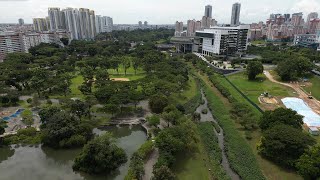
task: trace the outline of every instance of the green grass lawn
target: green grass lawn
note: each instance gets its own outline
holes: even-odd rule
[[[261,94],[265,92],[269,92],[272,96],[283,97],[290,97],[295,96],[292,89],[279,84],[274,83],[270,81],[262,74],[258,76],[257,75],[257,80],[251,81],[248,80],[247,77],[244,72],[242,73],[234,74],[230,76],[228,76],[228,79],[233,83],[251,100],[257,104],[259,104],[259,102],[258,98]]]
[[[208,162],[208,157],[204,151],[204,150],[203,146],[199,143],[198,142],[198,147],[196,151],[192,153],[184,154],[179,155],[173,167],[173,171],[176,175],[176,179],[183,180],[193,180],[197,179],[202,180],[206,180],[211,179],[210,176],[210,172],[207,170],[210,168]]]
[[[310,81],[312,84],[312,86],[303,88],[308,92],[311,92],[312,93],[312,97],[313,95],[316,99],[320,100],[320,78],[319,76],[315,76],[311,78]]]
[[[118,73],[116,70],[112,69],[108,69],[108,73],[112,75],[116,75],[120,74],[124,75],[125,73],[123,66],[120,64],[118,69]],[[132,65],[131,67],[127,69],[127,75],[132,74],[130,75],[135,74],[135,71]],[[145,72],[142,68],[138,68],[136,72],[136,74],[144,74]]]

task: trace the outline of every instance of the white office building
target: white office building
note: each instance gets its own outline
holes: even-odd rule
[[[207,56],[218,55],[228,55],[243,54],[246,52],[248,44],[248,33],[250,26],[248,25],[239,25],[241,26],[233,27],[217,27],[219,26],[212,27],[208,29],[204,29],[203,31],[197,31],[196,33],[196,37],[200,39],[199,49],[202,54]]]

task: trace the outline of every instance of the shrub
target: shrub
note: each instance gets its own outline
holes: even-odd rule
[[[207,114],[208,113],[208,109],[204,109],[200,112],[202,112],[202,114]]]
[[[166,96],[159,94],[155,94],[157,95],[152,96],[149,101],[149,105],[152,112],[157,113],[162,113],[164,108],[167,106],[168,106],[168,100]]]

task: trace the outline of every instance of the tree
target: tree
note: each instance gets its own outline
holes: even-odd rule
[[[287,125],[281,124],[272,127],[264,132],[262,137],[261,142],[258,146],[259,152],[264,156],[278,163],[283,166],[288,167],[294,167],[296,161],[304,152],[308,148],[315,143],[315,140],[307,134],[298,129],[296,129]]]
[[[65,45],[63,46],[67,46],[69,43],[69,39],[67,38],[60,38],[60,41]]]
[[[141,64],[141,60],[139,58],[133,57],[132,60],[133,67],[135,72],[135,76],[136,74],[138,69]]]
[[[34,122],[33,115],[32,111],[28,110],[24,110],[21,114],[22,119],[24,123],[28,126],[34,125],[33,124]]]
[[[96,81],[95,81],[97,86],[102,87],[100,86],[106,85],[109,80],[109,74],[107,70],[105,70],[101,69],[97,71],[96,76]]]
[[[118,75],[119,73],[119,65],[121,61],[120,61],[119,57],[113,56],[110,61],[111,68],[117,71]]]
[[[162,113],[164,108],[168,105],[168,101],[167,97],[164,97],[166,96],[159,94],[155,94],[157,95],[154,95],[150,98],[149,103],[150,108],[152,112],[157,113]]]
[[[120,111],[119,105],[112,103],[114,104],[106,104],[104,107],[105,112],[110,113],[111,113],[112,117]]]
[[[71,101],[71,104],[69,105],[70,109],[70,112],[75,115],[80,119],[84,116],[90,115],[89,114],[90,112],[89,107],[86,103],[79,100],[74,100],[76,101]]]
[[[127,69],[130,68],[131,64],[131,58],[127,56],[125,56],[121,58],[121,62],[126,76],[127,73]]]
[[[111,134],[107,133],[95,138],[86,144],[80,154],[76,158],[73,165],[73,170],[80,171],[92,174],[108,173],[114,170],[127,161],[127,157],[123,149],[116,146],[115,142],[112,138]]]
[[[304,76],[304,75],[312,70],[313,66],[309,59],[306,58],[301,56],[297,56],[299,57],[289,58],[288,58],[283,61],[279,62],[276,70],[282,80],[287,81],[293,80],[300,77]]]
[[[306,179],[311,179],[309,180],[318,179],[316,178],[320,177],[320,146],[318,145],[317,145],[306,151],[298,160],[296,164],[296,168],[298,169],[298,173]]]
[[[78,119],[72,116],[67,112],[55,107],[56,108],[51,108],[47,109],[39,114],[43,123],[41,127],[42,137],[42,141],[44,146],[48,146],[54,148],[63,148],[80,147],[84,145],[92,136],[92,126],[89,124],[84,124]],[[43,116],[46,119],[42,119]]]
[[[5,132],[5,128],[2,126],[0,126],[0,135],[4,134]]]
[[[248,64],[247,69],[247,73],[249,81],[250,80],[254,80],[258,74],[264,73],[263,72],[263,66],[261,62],[259,61],[250,61]]]
[[[154,176],[152,179],[153,180],[174,180],[175,178],[175,176],[173,172],[166,166],[162,166],[158,168],[155,168],[153,172]]]
[[[283,108],[279,108],[273,111],[266,111],[261,118],[259,125],[262,130],[266,130],[276,125],[280,124],[284,124],[300,130],[302,130],[303,120],[303,116],[297,114],[297,112],[290,109]]]
[[[153,116],[148,116],[146,119],[149,124],[149,125],[157,127],[160,123],[160,119],[159,116],[155,115],[151,115]]]

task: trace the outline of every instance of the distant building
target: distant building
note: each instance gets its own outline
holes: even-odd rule
[[[203,15],[201,23],[202,29],[209,28],[210,28],[212,22],[212,18],[204,16]]]
[[[20,26],[24,25],[24,19],[20,18],[19,20],[18,18],[18,22]]]
[[[194,20],[188,20],[187,25],[187,36],[194,36],[195,34],[195,29],[196,21]]]
[[[183,22],[180,22],[176,21],[175,28],[175,36],[181,36],[181,34],[183,31]]]
[[[63,45],[60,40],[62,37],[66,37],[70,39],[70,35],[68,32],[64,31],[59,31],[55,32],[51,32],[31,33],[24,33],[8,32],[0,33],[0,62],[2,62],[5,58],[8,53],[19,52],[28,52],[29,48],[39,45],[41,43],[55,43],[60,45],[63,46]]]
[[[34,31],[38,32],[42,31],[46,31],[50,30],[47,25],[48,25],[46,19],[47,18],[34,18],[33,21],[33,25]]]
[[[146,21],[144,21],[144,26],[147,27],[148,27],[148,22]]]
[[[294,37],[294,45],[303,47],[317,49],[319,45],[318,38],[317,40],[317,35],[315,34],[296,34]]]
[[[313,19],[317,19],[318,17],[318,13],[316,12],[312,12],[308,15],[307,19],[307,23],[306,21],[308,27],[310,27],[310,23]]]
[[[231,22],[231,26],[236,26],[240,25],[240,16],[241,4],[239,3],[235,3],[235,5],[234,3],[232,7]]]
[[[212,18],[212,6],[211,5],[207,5],[206,7],[205,5],[205,11],[204,15],[205,17],[209,17]]]
[[[139,20],[138,25],[141,29],[143,25],[142,21],[141,20],[140,22]]]
[[[303,20],[304,22],[303,18],[303,14],[301,11],[300,13],[296,13],[292,14],[291,23],[293,26],[302,26],[303,24]]]
[[[48,8],[48,15],[50,22],[50,30],[54,31],[55,30],[61,29],[62,28],[61,19],[61,15],[60,8]]]
[[[205,29],[202,31],[197,31],[196,33],[196,37],[201,39],[200,42],[202,42],[199,46],[199,52],[200,52],[204,55],[208,56],[217,55],[226,55],[245,54],[247,50],[248,40],[248,34],[250,26],[248,25],[239,25],[241,26],[233,27],[213,27],[209,29]]]

